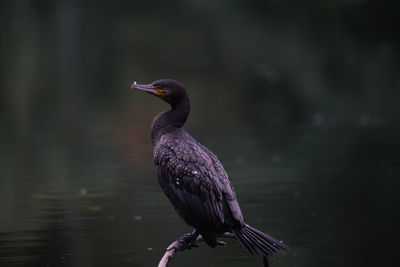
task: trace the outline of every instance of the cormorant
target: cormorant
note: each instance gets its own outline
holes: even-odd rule
[[[226,172],[217,157],[208,149],[197,141],[182,128],[188,117],[190,110],[190,100],[183,85],[178,81],[170,79],[161,79],[146,85],[134,83],[130,88],[145,91],[162,99],[171,105],[171,109],[159,114],[154,118],[151,128],[151,137],[154,148],[154,161],[160,186],[171,202],[177,212],[187,223],[195,228],[193,235],[197,237],[199,233],[210,247],[215,247],[218,243],[217,236],[226,232],[231,232],[240,243],[252,254],[267,256],[283,255],[288,248],[284,243],[252,227],[245,223],[233,188]]]

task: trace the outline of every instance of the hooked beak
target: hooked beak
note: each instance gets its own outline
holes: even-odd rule
[[[130,86],[131,91],[135,89],[141,90],[157,96],[162,96],[165,94],[163,89],[162,89],[159,87],[154,86],[151,84],[146,85],[142,84],[139,84],[135,82]]]

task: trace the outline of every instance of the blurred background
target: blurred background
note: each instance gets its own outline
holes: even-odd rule
[[[161,101],[144,93],[128,91],[132,81],[147,83],[160,78],[175,78],[186,85],[192,100],[192,112],[186,127],[191,134],[218,155],[231,177],[247,222],[286,242],[293,249],[288,255],[271,261],[271,266],[397,266],[400,192],[400,108],[400,1],[335,0],[299,2],[270,0],[226,1],[175,0],[167,1],[138,1],[18,0],[0,2],[0,266],[155,266],[168,245],[179,236],[191,230],[177,215],[159,188],[153,167],[149,128],[153,117],[168,106]],[[261,259],[251,256],[232,239],[227,246],[213,250],[205,246],[178,254],[171,266],[262,266]]]

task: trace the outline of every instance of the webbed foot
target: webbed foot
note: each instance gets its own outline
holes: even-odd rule
[[[186,249],[189,249],[193,247],[198,247],[198,245],[196,245],[196,241],[199,234],[195,229],[192,233],[188,233],[179,238],[168,247],[167,250],[168,251],[172,249],[174,249],[178,251],[182,251]]]

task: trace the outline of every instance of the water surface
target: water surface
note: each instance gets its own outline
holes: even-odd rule
[[[135,120],[126,125],[121,121],[84,119],[69,135],[62,129],[45,129],[27,136],[8,136],[13,142],[3,142],[2,169],[0,236],[0,261],[2,266],[154,266],[170,242],[191,229],[179,219],[157,185],[152,163],[151,147],[146,127],[135,127]],[[370,128],[357,125],[325,125],[303,124],[294,126],[290,131],[281,131],[271,134],[266,130],[251,131],[246,121],[234,125],[197,131],[196,124],[192,123],[190,131],[218,154],[228,172],[235,187],[247,222],[285,241],[293,249],[287,256],[272,260],[273,266],[354,266],[373,263],[379,265],[390,264],[387,255],[395,255],[396,205],[399,201],[399,146],[396,142],[397,137],[385,128]],[[177,254],[173,266],[205,266],[259,266],[260,260],[249,255],[234,240],[228,240],[228,246],[212,250],[203,244],[199,248]],[[223,133],[230,127],[229,137]],[[217,131],[221,134],[212,138]]]

